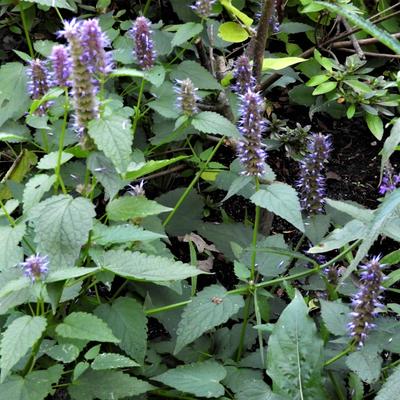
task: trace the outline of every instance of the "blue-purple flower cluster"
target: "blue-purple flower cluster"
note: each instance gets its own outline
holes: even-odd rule
[[[151,23],[146,17],[142,16],[136,19],[131,30],[131,34],[134,39],[135,43],[135,48],[134,53],[136,57],[138,65],[144,70],[147,70],[153,67],[156,56],[153,40],[152,38]]]
[[[52,85],[56,86],[65,87],[70,85],[69,78],[71,74],[71,68],[72,64],[69,56],[68,49],[63,45],[57,45],[53,47],[50,59],[52,63],[53,68],[51,78]]]
[[[252,73],[252,69],[249,58],[245,55],[241,55],[236,60],[233,73],[233,77],[235,78],[236,82],[233,88],[236,93],[240,95],[243,95],[248,92],[249,89],[254,91],[255,87],[256,81]]]
[[[182,80],[176,80],[177,84],[175,87],[175,91],[177,94],[177,108],[181,111],[188,116],[192,116],[198,113],[197,101],[200,99],[197,95],[197,89],[189,78]]]
[[[194,4],[190,7],[196,14],[202,18],[207,18],[211,16],[212,12],[212,8],[215,2],[215,0],[196,0]]]
[[[385,277],[382,271],[383,266],[380,262],[380,256],[374,257],[367,263],[361,267],[362,271],[360,275],[360,289],[352,299],[353,312],[351,314],[351,321],[348,325],[349,332],[359,347],[363,346],[370,330],[375,327],[373,321],[379,313],[376,311],[384,307],[381,301],[383,297],[381,295],[384,290],[382,283]]]
[[[324,173],[324,165],[326,162],[332,149],[332,143],[329,135],[313,134],[308,139],[307,153],[299,165],[300,169],[299,175],[300,175],[297,185],[300,192],[300,197],[302,208],[309,214],[318,214],[323,212],[323,207],[326,188],[326,179]]]
[[[384,195],[387,193],[390,193],[400,186],[400,175],[398,174],[394,174],[394,171],[392,166],[389,165],[385,167],[381,183],[379,189],[379,194]]]
[[[25,260],[25,262],[20,263],[20,266],[23,271],[24,275],[29,278],[33,282],[44,279],[43,278],[47,275],[49,267],[49,261],[48,256],[42,256],[39,254],[35,254],[37,255],[32,255]]]
[[[39,59],[35,59],[30,62],[28,70],[28,74],[29,78],[28,88],[33,100],[41,99],[46,93],[49,89],[49,72],[45,64],[45,62]],[[44,115],[46,112],[49,105],[48,102],[44,102],[36,109],[35,113],[38,115]]]

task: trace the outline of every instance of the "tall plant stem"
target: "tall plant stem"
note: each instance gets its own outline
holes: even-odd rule
[[[58,184],[60,185],[62,190],[64,194],[67,194],[67,192],[60,172],[61,168],[61,163],[64,144],[65,135],[67,122],[69,98],[68,100],[68,92],[66,88],[65,89],[65,96],[64,111],[63,122],[60,135],[58,153],[57,160],[57,164],[55,169],[55,173],[57,180]]]
[[[143,77],[140,86],[138,97],[135,113],[132,125],[132,133],[134,137],[136,133],[136,131],[137,125],[141,115],[140,110],[141,103],[143,95],[144,90],[145,80]]]
[[[354,350],[354,346],[355,345],[351,344],[344,350],[335,356],[325,362],[324,365],[325,367],[330,365],[332,364]]]
[[[3,203],[1,199],[0,200],[0,207],[7,219],[12,227],[15,227],[16,225],[15,221],[14,220],[8,212]]]
[[[216,145],[201,169],[197,172],[195,176],[189,185],[179,199],[174,208],[168,215],[166,219],[164,220],[163,224],[164,228],[171,220],[179,208],[183,203],[189,194],[192,189],[205,171],[221,145],[224,143],[225,137],[222,137]]]
[[[27,24],[25,12],[22,5],[20,3],[19,5],[20,13],[24,31],[29,51],[31,57],[34,58],[34,51],[30,36]]]
[[[260,223],[261,210],[259,206],[256,206],[255,211],[255,217],[253,229],[252,245],[251,264],[251,272],[250,277],[253,282],[255,278],[255,269],[256,263],[257,249],[256,249],[258,233],[259,229]],[[255,182],[256,192],[258,191],[260,186],[258,177],[255,177]]]
[[[252,294],[249,294],[247,298],[245,303],[245,307],[243,313],[243,320],[240,338],[239,345],[237,350],[236,361],[239,362],[242,356],[244,344],[244,341],[246,334],[248,320],[251,301],[252,299]]]

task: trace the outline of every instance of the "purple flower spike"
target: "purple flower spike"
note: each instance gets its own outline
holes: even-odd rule
[[[358,292],[352,299],[353,312],[351,314],[351,321],[348,325],[350,334],[355,340],[359,347],[363,346],[368,333],[376,325],[372,322],[377,315],[377,309],[380,309],[384,307],[381,302],[382,298],[381,294],[384,290],[382,283],[385,277],[382,271],[383,265],[380,264],[380,255],[372,258],[369,262],[361,267],[362,271],[360,275],[360,287]]]
[[[48,272],[48,268],[49,264],[48,256],[41,256],[38,254],[32,255],[25,260],[25,262],[19,263],[22,269],[25,276],[31,279],[32,283],[36,281],[41,280],[45,277]]]
[[[199,16],[202,18],[207,18],[211,16],[212,12],[212,8],[215,2],[215,0],[197,0],[190,8]]]
[[[105,47],[111,46],[108,39],[99,26],[98,20],[94,19],[90,19],[82,22],[81,31],[81,42],[83,49],[82,60],[88,67],[90,72],[93,73],[107,74],[113,70],[111,53],[105,51]]]
[[[325,136],[321,134],[312,134],[308,142],[308,153],[300,163],[300,177],[297,184],[299,189],[302,208],[310,214],[318,214],[323,212],[323,208],[325,193],[325,177],[323,173],[324,169],[324,165],[331,151],[332,145],[329,135]]]
[[[152,38],[151,23],[146,17],[141,16],[136,19],[133,25],[131,32],[135,42],[136,47],[135,50],[135,55],[138,63],[141,68],[145,70],[153,67],[156,55],[153,48],[154,46]]]
[[[245,55],[242,55],[236,60],[233,75],[236,80],[236,85],[235,83],[234,90],[240,95],[244,95],[249,89],[254,90],[256,82],[252,74],[252,69],[249,58]]]
[[[194,87],[193,82],[189,78],[182,80],[177,80],[177,84],[179,84],[175,87],[175,91],[177,94],[177,107],[185,114],[189,116],[195,115],[198,111],[197,104],[196,104],[199,99],[196,93],[198,89]]]
[[[395,175],[394,172],[393,167],[389,164],[385,166],[383,175],[381,183],[379,189],[379,194],[384,195],[387,193],[390,193],[396,189],[400,184],[400,175]]]
[[[71,61],[66,47],[62,45],[57,45],[53,47],[52,52],[50,58],[52,62],[53,67],[52,80],[52,84],[58,86],[64,87],[70,85],[68,80],[70,76],[71,72]]]
[[[266,122],[263,117],[264,107],[261,95],[249,89],[245,94],[241,96],[241,103],[240,112],[241,118],[239,124],[239,129],[243,137],[243,139],[238,142],[237,149],[237,153],[240,161],[245,169],[244,175],[255,176],[262,176],[265,172],[265,163],[266,153],[263,148],[262,139],[262,134],[265,129]]]
[[[48,81],[49,74],[48,70],[45,65],[44,61],[39,59],[35,59],[30,62],[30,65],[28,71],[28,75],[30,79],[28,87],[30,92],[31,96],[34,100],[42,98],[47,92],[49,89],[49,79]],[[46,102],[38,107],[35,112],[38,115],[44,115],[50,103]]]

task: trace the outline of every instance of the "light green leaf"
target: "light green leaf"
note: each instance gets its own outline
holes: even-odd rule
[[[342,303],[338,302],[327,301],[320,299],[321,309],[321,315],[324,322],[328,330],[335,335],[341,336],[348,334],[347,324],[350,322],[350,308],[346,305]]]
[[[152,200],[149,200],[143,196],[135,196],[128,195],[112,200],[106,207],[108,218],[113,221],[125,221],[136,218],[143,218],[150,215],[157,215],[171,210],[171,208],[163,206]]]
[[[99,318],[92,314],[81,312],[73,312],[65,318],[63,322],[56,327],[56,333],[61,336],[67,338],[85,340],[103,342],[108,342],[117,343],[120,341],[113,334],[109,326]]]
[[[267,358],[267,372],[273,382],[273,391],[292,400],[306,399],[311,400],[322,400],[327,398],[322,388],[322,354],[323,342],[317,334],[317,330],[313,321],[308,315],[308,309],[300,293],[296,291],[295,297],[282,313],[274,327],[268,343]]]
[[[302,220],[300,203],[296,191],[290,186],[284,183],[276,182],[267,186],[266,189],[258,190],[251,198],[251,200],[254,204],[264,208],[276,214],[290,223],[303,232],[305,230],[304,225]]]
[[[99,267],[92,268],[80,267],[71,267],[64,269],[59,269],[55,271],[50,271],[49,275],[46,278],[46,283],[58,282],[61,281],[93,274],[98,271],[99,271]]]
[[[220,4],[230,13],[240,20],[243,24],[247,26],[251,26],[253,23],[253,19],[252,19],[245,14],[232,4],[232,0],[220,0]]]
[[[397,398],[400,391],[400,366],[397,366],[395,370],[393,372],[388,378],[379,391],[377,395],[374,400],[392,400]]]
[[[384,130],[383,123],[379,115],[375,115],[368,113],[366,113],[364,117],[367,123],[368,127],[375,137],[379,140],[381,140],[383,136]]]
[[[46,350],[45,353],[50,357],[57,361],[64,363],[69,363],[75,360],[79,355],[80,351],[78,347],[73,344],[69,343],[64,343],[66,344],[61,344],[55,345]]]
[[[76,8],[71,6],[68,2],[67,0],[25,0],[28,2],[34,3],[50,7],[55,7],[67,9],[71,11],[76,11]]]
[[[320,85],[320,84],[325,82],[330,79],[329,75],[323,74],[318,75],[312,76],[310,80],[306,82],[306,86],[310,86],[309,87]]]
[[[248,39],[249,34],[239,23],[230,21],[223,23],[219,26],[218,32],[218,36],[222,39],[228,42],[233,43],[240,43]]]
[[[38,252],[45,254],[50,256],[51,265],[51,269],[54,270],[73,266],[80,253],[80,248],[87,242],[89,231],[91,230],[95,214],[93,205],[89,200],[80,197],[74,198],[68,195],[58,195],[41,202],[31,210],[29,218],[34,222],[35,230],[35,240],[38,244]]]
[[[55,151],[48,154],[47,154],[43,157],[42,158],[37,165],[37,168],[47,170],[56,168],[57,164],[58,156],[58,151]],[[73,155],[69,153],[62,152],[61,157],[60,165],[64,164],[72,158],[73,158]]]
[[[349,376],[349,388],[352,394],[352,400],[363,400],[364,398],[364,386],[362,382],[359,377],[356,374],[352,373]]]
[[[179,46],[197,35],[201,32],[202,32],[203,28],[202,24],[191,22],[189,22],[182,25],[180,25],[173,38],[171,42],[172,47]]]
[[[343,82],[355,90],[356,92],[361,93],[371,93],[372,91],[371,87],[365,83],[362,82],[354,79],[350,80],[344,80]]]
[[[394,124],[391,130],[390,134],[386,139],[383,145],[383,147],[380,153],[382,157],[381,161],[380,176],[380,180],[382,179],[383,171],[391,156],[395,151],[400,142],[400,118],[398,118]]]
[[[240,134],[236,126],[230,121],[226,118],[219,114],[215,112],[206,111],[198,114],[192,119],[192,126],[198,130],[203,133],[207,133],[236,138],[236,139],[240,137]]]
[[[153,66],[150,70],[145,71],[144,78],[155,86],[157,87],[161,86],[165,79],[165,76],[166,72],[163,66],[161,65],[155,65],[157,66]]]
[[[213,285],[204,289],[193,298],[192,302],[187,305],[183,311],[182,318],[178,325],[176,346],[174,352],[175,354],[180,352],[185,346],[191,343],[199,337],[205,332],[212,328],[222,324],[239,311],[238,310],[244,306],[244,301],[241,295],[229,295],[223,286]]]
[[[94,120],[89,123],[88,135],[93,139],[99,150],[103,151],[106,156],[111,160],[118,171],[122,173],[125,172],[130,161],[130,157],[132,152],[132,144],[133,138],[131,130],[131,124],[129,120],[117,114],[110,115],[112,116]]]
[[[143,308],[136,300],[126,297],[120,297],[110,305],[108,304],[102,304],[95,310],[95,314],[103,320],[110,326],[115,337],[119,339],[119,347],[135,360],[143,365],[147,346],[147,319],[144,313]]]
[[[27,352],[32,349],[33,345],[39,340],[45,330],[47,325],[47,321],[44,317],[38,316],[33,317],[26,315],[16,319],[9,325],[4,333],[3,333],[0,345],[0,355],[1,383],[6,378],[10,371]]]
[[[308,60],[298,57],[284,57],[282,58],[265,58],[263,61],[262,67],[262,71],[275,70],[280,70],[288,67]]]
[[[377,382],[380,376],[382,363],[382,359],[378,353],[376,347],[367,345],[360,350],[353,353],[349,355],[346,359],[346,365],[361,378],[361,380],[369,384]]]
[[[204,272],[191,265],[176,261],[163,257],[143,254],[143,253],[118,250],[111,250],[104,253],[103,265],[104,269],[108,270],[118,275],[128,278],[136,280],[155,282],[161,282],[173,280],[180,280],[199,275]]]
[[[20,224],[15,227],[7,226],[0,226],[0,272],[10,268],[15,267],[18,263],[22,261],[23,257],[23,251],[19,244],[23,237],[25,233],[25,224]]]
[[[120,354],[112,353],[103,353],[96,356],[90,367],[94,370],[108,370],[122,368],[126,368],[137,367],[141,365],[127,357]]]
[[[337,82],[330,81],[319,84],[316,88],[312,93],[314,95],[319,95],[324,94],[330,92],[336,88],[337,86]]]
[[[215,361],[209,360],[204,362],[200,362],[179,366],[151,379],[165,384],[183,392],[193,394],[199,397],[213,398],[222,396],[224,393],[224,388],[219,382],[226,377],[226,371],[224,367]]]
[[[121,68],[119,69],[114,70],[110,73],[110,77],[124,77],[143,78],[144,76],[144,72],[140,70],[138,70],[131,68]]]
[[[153,386],[146,382],[119,371],[94,371],[89,369],[80,376],[78,381],[69,387],[68,391],[73,400],[117,400],[123,398],[134,396],[138,396],[154,388]]]
[[[54,175],[38,174],[34,176],[26,183],[23,194],[23,207],[25,215],[31,209],[38,204],[45,193],[48,192],[55,182],[57,177]]]

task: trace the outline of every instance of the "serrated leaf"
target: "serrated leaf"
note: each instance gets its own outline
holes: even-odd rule
[[[6,378],[13,366],[15,366],[18,362],[33,346],[40,338],[45,330],[47,325],[47,321],[44,317],[38,316],[33,317],[25,315],[16,319],[9,325],[4,333],[3,333],[0,345],[0,355],[1,383]]]
[[[204,397],[208,398],[219,397],[224,394],[224,387],[219,382],[226,377],[226,371],[223,366],[212,360],[208,360],[208,361],[179,366],[151,379],[165,384],[183,392],[193,394],[199,397]]]
[[[110,305],[108,304],[102,304],[95,310],[95,314],[103,320],[110,326],[115,337],[119,339],[118,346],[137,362],[143,364],[147,346],[147,319],[144,313],[143,308],[136,300],[126,297],[120,297]]]
[[[342,303],[337,302],[327,301],[320,299],[321,309],[321,315],[324,322],[328,330],[335,335],[341,336],[348,334],[348,330],[347,325],[350,321],[350,308],[346,305]]]
[[[78,347],[73,344],[69,343],[70,344],[61,344],[55,345],[46,350],[45,353],[50,357],[57,361],[64,363],[69,363],[75,360],[79,355],[80,351]]]
[[[235,178],[230,186],[228,191],[226,195],[221,201],[222,202],[226,201],[228,199],[239,192],[253,180],[252,177],[248,176],[239,176]]]
[[[155,65],[157,66],[153,66],[150,70],[145,71],[144,78],[155,86],[157,87],[161,86],[165,79],[166,72],[163,66],[161,65]]]
[[[379,391],[377,395],[374,400],[392,400],[397,398],[400,391],[400,366],[398,366],[388,378]]]
[[[229,295],[223,286],[213,285],[204,289],[193,298],[192,302],[187,305],[183,311],[182,318],[178,325],[176,346],[174,352],[176,354],[186,346],[191,343],[199,337],[205,332],[212,328],[225,323],[232,316],[238,312],[238,310],[244,306],[244,301],[241,295]]]
[[[59,269],[55,271],[50,271],[49,275],[46,278],[46,283],[58,282],[61,281],[93,274],[101,269],[97,267],[93,268],[79,267],[73,267],[71,268]]]
[[[49,191],[52,186],[56,180],[56,176],[54,175],[39,174],[34,176],[26,183],[23,194],[23,209],[25,214],[32,208],[39,203],[44,194]]]
[[[41,158],[41,159],[37,165],[37,168],[45,170],[52,169],[56,168],[57,164],[58,156],[58,151],[56,151],[45,155],[45,156]],[[69,153],[62,152],[60,165],[64,164],[72,158],[73,158],[73,155]]]
[[[115,221],[125,221],[136,218],[143,218],[147,216],[160,214],[171,210],[171,208],[163,206],[155,201],[153,200],[149,200],[143,196],[135,196],[128,195],[112,200],[106,207],[107,214],[110,220]]]
[[[264,58],[262,66],[262,71],[273,70],[280,70],[299,63],[306,61],[306,59],[298,57],[284,57],[280,58]]]
[[[228,42],[233,43],[240,43],[248,39],[249,33],[237,22],[230,21],[223,23],[219,27],[218,32],[218,36],[222,39]]]
[[[99,150],[103,151],[106,156],[110,159],[118,171],[121,173],[125,172],[130,161],[130,157],[132,152],[132,144],[133,138],[131,130],[131,125],[129,120],[117,114],[110,115],[112,116],[93,120],[89,124],[88,134],[93,139]]]
[[[313,321],[308,315],[308,309],[300,293],[296,291],[295,297],[282,313],[274,327],[268,343],[267,358],[267,372],[273,382],[273,392],[294,400],[304,399],[311,400],[322,400],[326,398],[321,385],[322,359],[322,353],[323,343],[317,334],[317,330]]]
[[[351,354],[346,358],[346,364],[351,371],[355,372],[359,376],[361,380],[369,384],[375,383],[379,379],[381,370],[382,359],[378,353],[375,346],[366,346],[362,348],[362,349]]]
[[[268,210],[276,214],[290,223],[303,232],[305,230],[301,214],[301,208],[297,193],[292,187],[284,183],[276,182],[267,186],[266,189],[259,190],[251,197],[251,201],[255,204]]]
[[[20,224],[15,227],[7,226],[0,226],[0,272],[16,266],[23,258],[23,249],[19,245],[25,233],[25,224]]]
[[[73,400],[116,400],[130,396],[138,396],[154,388],[153,386],[146,382],[119,371],[95,371],[89,369],[80,376],[79,380],[69,387],[68,391]]]
[[[63,322],[56,327],[56,333],[61,336],[67,338],[85,340],[103,342],[108,342],[117,343],[120,341],[113,334],[111,329],[104,321],[92,314],[81,312],[73,312],[65,318]]]
[[[142,281],[157,282],[161,282],[173,280],[180,280],[199,275],[205,273],[191,265],[183,263],[179,261],[175,261],[168,258],[144,254],[143,253],[118,250],[111,250],[104,253],[103,262],[103,268],[123,277]]]
[[[242,382],[240,390],[236,393],[235,398],[238,400],[279,400],[278,396],[272,393],[270,387],[262,380],[258,380],[254,379],[252,380],[246,380]]]
[[[182,44],[200,33],[203,29],[203,28],[202,24],[191,22],[189,22],[179,26],[171,42],[172,47],[178,46]]]
[[[41,202],[31,210],[29,218],[34,222],[35,232],[35,240],[38,244],[37,251],[50,257],[51,269],[54,270],[73,266],[80,253],[80,248],[87,242],[89,231],[91,230],[95,213],[93,204],[87,199],[79,197],[75,198],[68,195],[58,195]]]
[[[204,111],[194,116],[192,120],[192,126],[198,130],[203,133],[207,133],[236,138],[236,139],[240,137],[240,133],[234,124],[226,118],[219,114],[215,112],[208,111]]]
[[[103,353],[98,355],[97,355],[93,362],[92,361],[91,368],[94,370],[106,370],[122,368],[128,368],[137,367],[141,365],[127,357],[120,354],[112,353]]]

